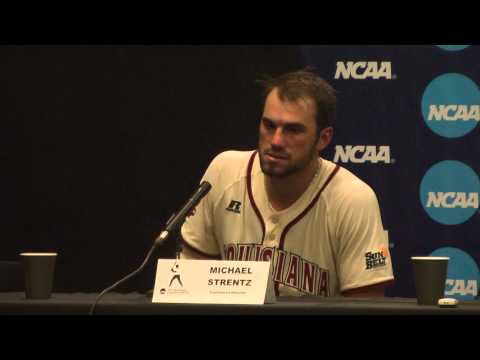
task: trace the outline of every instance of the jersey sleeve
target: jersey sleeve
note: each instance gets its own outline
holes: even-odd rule
[[[357,288],[394,280],[387,235],[383,228],[379,206],[377,198],[372,189],[364,183],[360,186],[353,186],[354,191],[349,193],[339,207],[337,215],[338,226],[337,231],[337,237],[339,241],[337,264],[340,292]]]
[[[204,175],[200,181],[209,181],[212,187],[208,194],[203,198],[195,208],[193,214],[186,219],[181,229],[181,234],[184,246],[187,250],[183,256],[188,258],[188,254],[196,253],[201,257],[205,257],[216,258],[220,257],[220,251],[214,234],[213,213],[213,207],[216,196],[220,190],[217,187],[222,165],[221,156],[219,155],[211,162]]]

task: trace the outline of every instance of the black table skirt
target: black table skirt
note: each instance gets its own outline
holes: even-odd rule
[[[178,304],[166,304],[152,303],[150,297],[137,293],[120,294],[115,292],[104,295],[96,307],[95,314],[102,315],[480,315],[480,301],[460,302],[456,308],[441,308],[437,306],[418,306],[415,299],[399,298],[369,299],[357,299],[338,297],[333,298],[313,297],[280,297],[275,304],[253,305]],[[54,293],[50,299],[44,300],[26,300],[23,292],[0,293],[0,315],[28,315],[32,314],[57,315],[88,315],[90,308],[98,294],[92,293]]]

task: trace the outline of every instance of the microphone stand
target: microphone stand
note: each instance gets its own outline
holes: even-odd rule
[[[149,261],[156,248],[161,245],[167,240],[169,236],[169,232],[164,230],[155,240],[146,257],[140,267],[101,292],[96,299],[89,311],[89,315],[93,315],[97,304],[104,295],[112,290],[124,282],[132,278],[142,271],[143,269]],[[176,255],[178,260],[181,250],[181,245],[179,241],[177,241],[176,250]],[[167,227],[176,214],[174,212],[167,222],[166,227]]]
[[[89,315],[93,315],[96,306],[100,299],[108,292],[112,290],[122,283],[138,274],[145,266],[148,262],[155,249],[166,241],[171,233],[177,229],[184,221],[198,203],[211,189],[211,184],[204,180],[196,191],[184,205],[179,212],[172,215],[167,222],[165,228],[155,240],[145,259],[139,268],[126,276],[101,292],[96,299],[89,311]],[[181,244],[177,240],[176,249],[176,258],[179,258],[181,250]]]

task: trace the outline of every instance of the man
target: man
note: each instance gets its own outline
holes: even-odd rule
[[[334,90],[323,80],[310,71],[296,71],[264,82],[266,96],[263,113],[260,121],[258,150],[249,152],[229,151],[219,154],[210,164],[203,178],[212,184],[211,190],[184,224],[181,230],[184,245],[181,258],[272,261],[276,295],[296,295],[378,297],[384,296],[385,285],[393,279],[392,266],[376,196],[372,189],[349,171],[318,156],[332,141],[336,98]]]

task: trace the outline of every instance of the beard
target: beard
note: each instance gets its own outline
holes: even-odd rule
[[[266,149],[262,151],[259,149],[259,154],[260,166],[263,173],[268,176],[275,178],[285,178],[294,174],[302,172],[310,163],[314,158],[318,158],[318,153],[314,144],[304,156],[293,163],[290,162],[291,158],[289,155],[282,152],[271,149]],[[269,154],[272,155],[277,155],[285,159],[285,164],[277,164],[265,159],[265,156]]]

